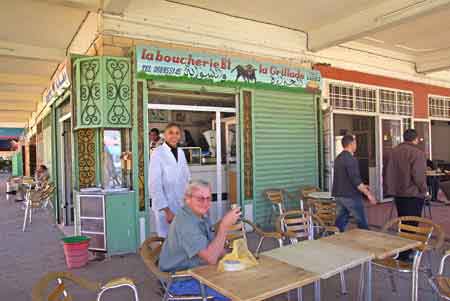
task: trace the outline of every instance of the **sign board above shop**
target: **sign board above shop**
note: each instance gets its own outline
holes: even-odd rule
[[[54,76],[50,85],[44,92],[43,95],[43,103],[46,104],[57,98],[63,94],[66,89],[70,87],[70,80],[67,68],[67,64],[63,64],[65,65],[59,70],[57,72]]]
[[[136,46],[137,77],[141,79],[150,79],[166,81],[182,81],[186,82],[210,84],[231,87],[241,87],[286,90],[300,89],[315,92],[319,91],[321,87],[321,76],[319,71],[309,69],[261,62],[254,60],[246,60],[239,58],[211,54],[168,49],[149,46]]]

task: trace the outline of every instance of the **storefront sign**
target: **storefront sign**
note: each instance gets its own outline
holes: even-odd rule
[[[297,88],[306,89],[314,91],[320,89],[321,81],[321,76],[319,71],[307,69],[240,59],[231,57],[166,49],[149,46],[137,46],[136,50],[137,68],[137,74],[138,78],[145,79],[178,80],[182,81],[197,82],[202,81],[207,83],[225,86],[243,86],[247,87],[271,89],[276,88]]]
[[[43,102],[44,104],[48,103],[59,96],[62,95],[67,88],[70,87],[70,81],[67,70],[67,65],[63,65],[65,66],[54,76],[50,86],[44,91],[43,96]]]

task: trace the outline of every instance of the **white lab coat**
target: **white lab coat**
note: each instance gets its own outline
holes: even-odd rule
[[[166,237],[169,229],[169,225],[166,221],[165,213],[161,209],[168,207],[176,215],[184,204],[184,196],[186,188],[190,180],[191,176],[185,156],[184,152],[178,147],[178,162],[175,158],[168,145],[165,143],[153,150],[151,155],[149,167],[149,186],[150,196],[152,200],[152,209],[154,214],[157,234],[161,237]]]

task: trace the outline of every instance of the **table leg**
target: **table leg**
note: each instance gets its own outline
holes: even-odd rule
[[[367,267],[367,272],[366,293],[366,300],[368,301],[372,301],[372,262],[370,261],[366,263]]]
[[[207,301],[207,297],[205,285],[201,282],[199,282],[200,284],[201,296],[203,301]]]
[[[303,294],[302,287],[301,287],[297,289],[297,299],[298,301],[302,301],[303,299]]]
[[[361,301],[364,300],[364,288],[365,277],[366,263],[362,263],[361,265],[360,276],[359,286],[358,297],[357,299]]]
[[[314,286],[315,290],[314,290],[315,292],[314,301],[320,301],[321,299],[321,293],[320,280],[318,280],[314,282]]]

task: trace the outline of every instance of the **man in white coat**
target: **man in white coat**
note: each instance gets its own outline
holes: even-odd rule
[[[150,190],[150,196],[152,200],[152,209],[154,213],[157,233],[159,237],[166,237],[169,229],[169,226],[175,216],[183,206],[184,193],[190,180],[191,176],[185,156],[184,152],[177,146],[181,138],[181,129],[179,125],[171,123],[167,126],[164,132],[165,142],[151,153],[149,172]]]

